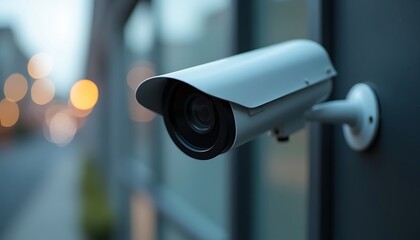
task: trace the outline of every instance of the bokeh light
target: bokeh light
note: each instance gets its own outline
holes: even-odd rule
[[[55,113],[52,117],[49,122],[49,135],[50,133],[49,139],[54,143],[60,146],[66,145],[72,141],[77,131],[77,123],[75,119],[71,115],[68,111],[62,110]]]
[[[127,83],[130,88],[135,91],[139,84],[146,79],[156,75],[156,73],[152,64],[153,63],[145,62],[140,62],[130,69],[127,75]]]
[[[7,99],[12,102],[17,102],[24,98],[27,92],[28,86],[28,84],[26,78],[22,75],[18,73],[14,73],[7,78],[4,84],[4,94]]]
[[[132,95],[129,95],[129,111],[131,120],[137,122],[146,123],[152,121],[156,116],[156,114],[138,103],[134,96],[134,94],[130,94]]]
[[[39,105],[44,105],[50,102],[54,97],[55,92],[55,88],[54,84],[51,80],[47,79],[41,79],[36,81],[32,84],[31,93],[32,101]]]
[[[86,80],[81,80],[75,83],[71,89],[70,96],[70,100],[72,105],[76,108],[82,110],[87,110],[93,108],[97,102],[98,98],[98,89],[95,83],[90,80],[84,79]]]
[[[53,68],[53,60],[51,56],[45,53],[39,53],[33,56],[32,56],[28,63],[27,68],[28,72],[31,77],[35,79],[39,79],[47,77],[51,72]]]
[[[48,128],[50,125],[51,120],[57,113],[61,111],[65,111],[66,110],[66,106],[62,104],[56,103],[54,103],[50,105],[45,112],[45,123]]]
[[[16,124],[19,118],[19,108],[17,104],[6,99],[3,99],[0,103],[0,122],[1,126],[6,127],[11,127]]]
[[[129,112],[131,120],[136,122],[140,122],[144,123],[152,121],[156,116],[156,114],[139,104],[135,98],[135,92],[139,84],[145,80],[155,75],[156,73],[152,63],[150,62],[137,62],[129,71],[127,75],[127,83],[130,88],[130,91],[128,95],[129,108]]]

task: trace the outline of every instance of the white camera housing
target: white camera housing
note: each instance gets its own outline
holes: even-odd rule
[[[140,84],[136,92],[137,101],[148,109],[163,115],[166,127],[172,139],[182,151],[193,158],[205,160],[213,158],[254,138],[262,133],[275,128],[279,131],[278,135],[286,137],[303,126],[305,112],[311,109],[314,105],[327,99],[332,89],[332,82],[331,78],[335,76],[336,72],[325,49],[317,43],[309,40],[293,40],[230,57],[220,60],[175,72],[150,78]]]

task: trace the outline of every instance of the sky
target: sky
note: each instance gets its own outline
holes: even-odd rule
[[[7,27],[12,28],[19,45],[28,58],[38,53],[43,52],[49,54],[53,60],[53,69],[50,75],[50,79],[55,83],[56,90],[56,94],[64,97],[68,96],[72,84],[77,81],[84,78],[85,64],[85,59],[87,55],[89,36],[93,6],[93,0],[0,0],[0,28]]]

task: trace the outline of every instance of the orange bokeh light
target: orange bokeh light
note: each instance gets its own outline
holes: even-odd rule
[[[16,124],[19,118],[19,108],[17,104],[6,99],[3,99],[0,103],[0,122],[1,126],[6,127],[11,127]]]
[[[93,108],[97,102],[98,98],[98,89],[95,83],[90,80],[81,80],[77,82],[76,82],[71,89],[70,96],[70,100],[72,105],[76,108],[82,110],[87,110]]]
[[[45,53],[39,53],[33,56],[32,56],[28,63],[27,68],[27,70],[30,76],[35,79],[39,79],[47,77],[51,72],[53,68],[53,60],[51,56]]]
[[[31,95],[33,102],[34,102],[39,105],[44,105],[50,102],[54,97],[55,91],[55,87],[52,81],[48,79],[40,79],[33,83],[31,90]]]
[[[12,102],[17,102],[24,98],[27,92],[28,86],[28,84],[26,78],[22,75],[18,73],[14,73],[7,78],[4,84],[4,94],[7,99]]]

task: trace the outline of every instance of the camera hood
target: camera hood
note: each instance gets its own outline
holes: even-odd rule
[[[158,113],[162,114],[162,94],[168,81],[179,81],[187,84],[211,96],[225,100],[249,108],[255,108],[279,98],[334,77],[336,72],[325,49],[317,43],[309,40],[293,40],[241,54],[205,64],[171,73],[150,78],[141,83],[137,88],[136,97],[138,102],[149,109]]]

